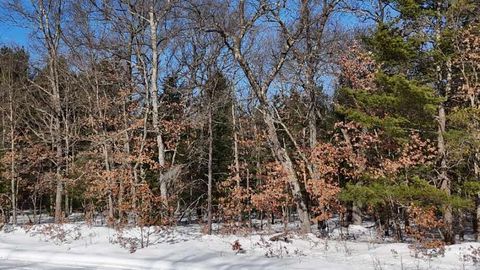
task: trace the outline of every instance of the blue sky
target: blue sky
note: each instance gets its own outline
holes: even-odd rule
[[[31,30],[24,28],[23,28],[16,26],[12,26],[12,24],[4,22],[0,22],[0,44],[3,45],[13,45],[22,46],[27,48],[29,44],[29,34]]]
[[[29,29],[27,25],[23,27],[17,23],[12,22],[7,20],[0,20],[0,46],[4,45],[11,46],[18,46],[23,47],[29,52],[31,57],[35,58],[35,56],[38,56],[36,50],[33,49],[31,45],[31,34],[32,29]],[[364,26],[369,23],[359,21],[357,17],[351,14],[345,13],[341,13],[336,15],[347,29],[356,27],[357,26]],[[332,78],[328,76],[324,76],[322,80],[326,91],[331,92],[332,85],[333,83]],[[8,17],[1,13],[5,11],[0,10],[0,19]]]
[[[4,21],[0,20],[0,40],[0,45],[15,45],[25,47],[28,51],[30,42],[29,43],[31,30],[26,27],[21,27],[12,22]],[[341,19],[346,27],[352,27],[360,25],[365,25],[365,23],[360,22],[354,15],[348,14],[343,13],[343,14],[336,15],[341,17]],[[0,11],[0,18],[5,14],[1,14],[4,11]]]
[[[5,0],[0,0],[0,45],[15,46],[22,46],[29,50],[29,36],[31,32],[31,29],[28,29],[29,24],[24,23],[7,8],[9,2]],[[19,0],[23,3],[29,3],[24,0]]]

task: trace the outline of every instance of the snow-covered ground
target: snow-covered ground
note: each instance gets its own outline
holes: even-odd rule
[[[434,257],[416,256],[407,244],[395,243],[377,243],[369,230],[359,226],[350,228],[349,233],[355,235],[355,240],[331,240],[321,239],[313,235],[299,236],[290,236],[288,242],[270,240],[271,235],[252,234],[247,236],[235,235],[202,235],[199,225],[181,226],[174,229],[158,229],[150,228],[125,230],[121,232],[105,227],[91,227],[79,223],[60,226],[46,224],[27,227],[6,228],[0,232],[0,269],[192,269],[330,269],[460,269],[480,269],[480,262],[476,266],[473,261],[479,259],[480,255],[475,253],[475,249],[480,250],[480,243],[464,243],[446,247],[445,254]],[[243,251],[239,252],[232,250],[232,245],[237,239]]]

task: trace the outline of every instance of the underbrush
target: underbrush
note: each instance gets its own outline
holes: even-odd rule
[[[57,245],[61,245],[65,243],[70,243],[81,238],[82,234],[81,233],[81,229],[79,225],[55,224],[42,224],[44,225],[29,226],[24,229],[31,236],[40,236],[43,241],[55,243],[53,244]]]

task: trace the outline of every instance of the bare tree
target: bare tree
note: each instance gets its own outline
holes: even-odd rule
[[[49,87],[40,87],[43,92],[47,94],[50,99],[52,111],[47,113],[51,116],[51,146],[55,151],[56,181],[55,204],[55,222],[58,223],[62,221],[62,207],[64,159],[64,152],[62,138],[62,107],[61,100],[59,65],[60,47],[62,31],[62,25],[64,17],[64,10],[65,2],[56,0],[31,0],[29,4],[21,1],[7,1],[4,5],[18,16],[20,21],[28,23],[37,30],[37,36],[46,49],[48,75]]]
[[[17,221],[18,183],[19,179],[17,165],[18,160],[20,155],[17,150],[20,132],[20,126],[22,114],[22,103],[24,103],[22,92],[26,87],[28,61],[28,57],[22,49],[4,47],[0,49],[0,63],[2,67],[0,69],[0,96],[3,101],[0,105],[0,110],[3,116],[2,131],[9,134],[3,139],[2,148],[7,149],[5,141],[9,141],[8,155],[3,158],[8,158],[7,164],[9,164],[9,172],[6,177],[10,179],[10,197],[12,212],[12,223],[16,225]]]
[[[241,0],[234,7],[209,2],[210,10],[198,10],[202,16],[197,17],[197,26],[208,32],[214,32],[221,36],[226,47],[243,72],[250,87],[259,102],[259,109],[262,113],[263,119],[267,128],[268,138],[273,155],[282,165],[288,176],[289,182],[295,201],[303,232],[310,232],[310,219],[306,199],[302,191],[301,183],[298,178],[290,155],[282,144],[277,133],[278,118],[274,108],[270,105],[268,93],[291,52],[292,48],[300,38],[304,27],[298,23],[300,16],[290,21],[282,17],[281,13],[286,8],[285,3],[272,1],[260,1],[252,3]],[[253,66],[252,53],[246,49],[250,44],[260,40],[259,30],[263,27],[276,27],[279,31],[274,31],[275,35],[269,38],[279,41],[271,47],[271,51],[265,51],[265,55],[270,52],[273,56],[262,59],[257,59],[257,65]],[[306,12],[303,7],[299,13]]]

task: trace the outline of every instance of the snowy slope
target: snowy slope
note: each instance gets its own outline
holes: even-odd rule
[[[270,241],[268,235],[237,236],[233,235],[201,235],[199,226],[182,226],[173,230],[143,229],[144,246],[148,241],[149,247],[140,248],[141,229],[131,229],[120,232],[104,227],[90,227],[79,224],[75,225],[69,224],[61,227],[46,225],[35,226],[28,229],[17,227],[12,232],[0,232],[0,269],[156,269],[322,269],[443,269],[480,269],[472,261],[472,248],[480,248],[480,243],[465,243],[447,247],[444,256],[428,258],[422,256],[415,258],[413,251],[409,249],[407,244],[394,243],[386,244],[379,244],[365,237],[352,241],[319,239],[313,235],[301,237],[291,236],[291,242]],[[238,254],[232,250],[232,244],[238,240],[244,252]],[[352,228],[351,231],[362,233],[362,228]],[[131,245],[139,245],[134,253]]]

